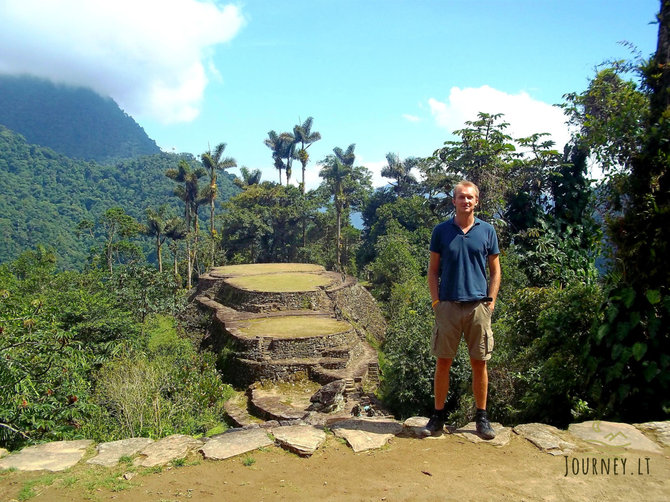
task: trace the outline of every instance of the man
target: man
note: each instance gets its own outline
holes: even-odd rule
[[[431,239],[428,281],[435,318],[435,326],[431,342],[431,352],[437,359],[434,377],[434,412],[421,434],[427,437],[443,430],[445,419],[445,401],[448,393],[450,368],[463,334],[468,347],[473,377],[473,390],[476,407],[476,428],[480,436],[486,439],[493,439],[496,435],[486,416],[486,405],[488,386],[487,362],[490,358],[494,343],[491,327],[491,316],[494,310],[501,279],[497,234],[491,225],[475,217],[474,212],[479,200],[479,189],[473,182],[463,181],[455,186],[453,194],[455,217],[435,226]],[[490,280],[487,285],[486,268],[488,264]]]

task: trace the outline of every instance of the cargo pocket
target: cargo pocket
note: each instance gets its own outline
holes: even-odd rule
[[[494,346],[494,339],[492,330],[490,328],[486,330],[485,337],[485,355],[487,356],[491,354],[493,350]]]
[[[438,328],[437,323],[435,323],[433,328],[431,342],[431,347],[433,355],[437,355],[438,334]]]

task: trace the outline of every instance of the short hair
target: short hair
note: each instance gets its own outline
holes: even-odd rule
[[[453,197],[455,197],[456,192],[458,188],[462,188],[467,187],[473,188],[478,199],[479,197],[479,189],[476,184],[470,181],[466,180],[462,180],[454,186],[453,191]]]

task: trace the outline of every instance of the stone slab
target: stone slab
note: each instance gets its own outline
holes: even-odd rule
[[[12,454],[0,460],[0,469],[5,469],[14,468],[20,471],[29,471],[46,470],[55,472],[65,470],[75,465],[81,460],[85,453],[87,448],[95,442],[89,440],[77,440],[73,441],[61,441],[26,447],[17,453]]]
[[[269,446],[274,444],[272,440],[268,435],[266,429],[256,428],[250,429],[236,429],[214,437],[205,443],[199,450],[203,455],[205,459],[221,460],[245,453],[262,447]]]
[[[87,463],[111,467],[117,465],[121,458],[125,456],[133,456],[153,442],[151,438],[131,438],[99,444],[97,447],[98,454],[94,457],[88,460]]]
[[[653,453],[662,453],[662,449],[658,445],[648,438],[634,426],[629,424],[603,421],[586,421],[586,422],[571,424],[568,429],[571,434],[576,437],[591,444],[597,448],[612,451],[620,451],[635,450]]]
[[[639,424],[632,424],[638,429],[645,433],[647,433],[652,436],[655,441],[661,445],[666,447],[670,447],[670,421],[662,421],[660,422],[647,422]]]
[[[280,427],[273,428],[271,431],[277,442],[284,448],[301,456],[310,456],[326,441],[326,435],[323,429],[309,425],[292,425],[294,426]]]
[[[344,439],[355,452],[359,452],[383,447],[394,436],[400,434],[403,430],[403,425],[399,422],[395,420],[384,418],[380,419],[370,418],[357,418],[341,421],[332,426],[332,431],[336,436]]]
[[[414,416],[407,419],[403,422],[403,434],[416,437],[423,437],[421,433],[422,429],[425,427],[429,420],[429,418],[421,416]]]
[[[193,438],[189,436],[179,434],[175,434],[159,440],[150,444],[140,451],[139,457],[135,459],[134,465],[145,467],[152,467],[165,464],[173,460],[186,457],[192,451],[197,449],[202,445],[202,441]]]
[[[496,434],[496,437],[490,440],[482,439],[476,431],[476,422],[471,422],[464,426],[453,431],[453,435],[460,437],[474,443],[484,443],[499,447],[505,446],[511,440],[511,428],[502,426],[502,424],[496,422],[491,424]]]
[[[565,455],[576,449],[576,445],[563,439],[562,436],[564,432],[553,426],[539,423],[531,423],[514,426],[513,431],[523,437],[544,452],[556,456],[561,455]]]

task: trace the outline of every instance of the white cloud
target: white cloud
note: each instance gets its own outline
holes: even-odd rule
[[[466,121],[473,121],[477,119],[477,113],[482,112],[492,114],[502,113],[504,120],[510,124],[505,132],[514,138],[526,137],[536,133],[549,133],[557,148],[560,152],[570,136],[568,127],[565,123],[565,117],[561,109],[533,98],[523,91],[518,94],[508,94],[485,85],[479,88],[464,88],[452,87],[445,103],[431,97],[428,103],[432,114],[438,126],[451,132],[463,128]]]
[[[0,17],[3,21],[3,28],[0,32],[0,73],[29,74],[58,82],[89,87],[103,95],[113,97],[129,114],[152,117],[166,123],[193,120],[199,113],[208,74],[216,79],[221,77],[210,61],[214,47],[232,39],[242,27],[244,20],[238,7],[231,5],[221,6],[206,0],[62,0],[55,2],[40,0],[0,0]]]
[[[421,119],[417,116],[408,114],[403,114],[402,117],[408,121],[411,122],[419,122],[420,120]]]

